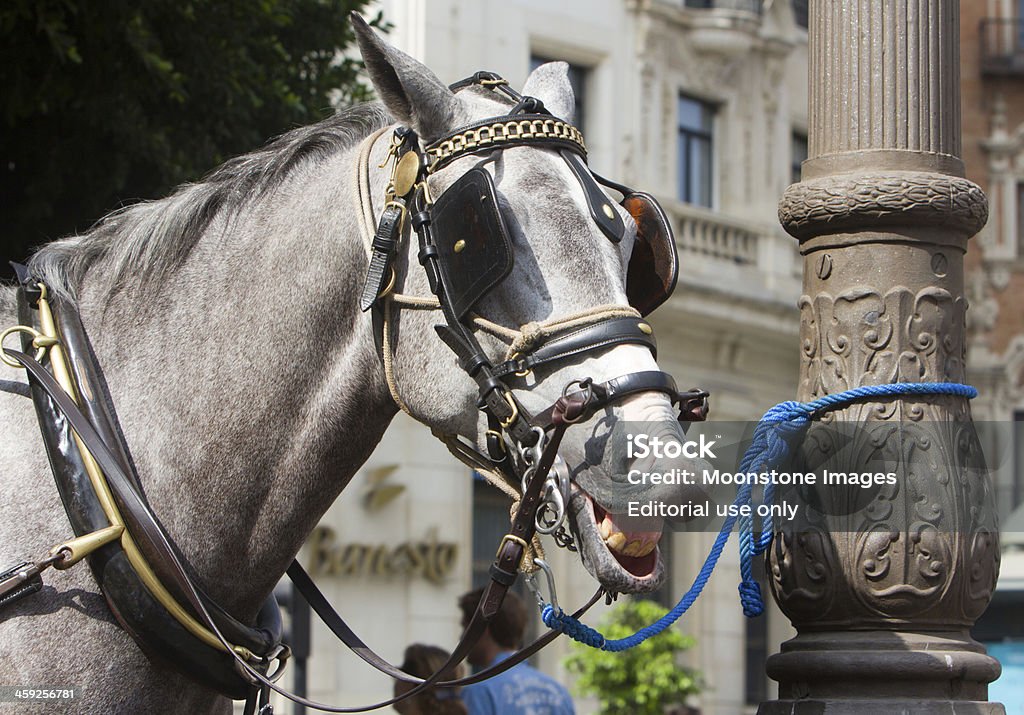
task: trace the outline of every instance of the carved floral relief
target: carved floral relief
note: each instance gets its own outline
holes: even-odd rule
[[[771,550],[769,576],[779,604],[797,626],[903,623],[970,626],[991,599],[998,571],[998,531],[984,459],[964,401],[952,398],[889,401],[854,406],[828,416],[808,430],[794,471],[896,473],[895,484],[803,487],[797,496],[805,506],[796,520],[780,526]],[[801,298],[803,380],[801,393],[804,400],[874,383],[964,381],[964,300],[939,287],[928,287],[915,291],[901,285],[884,292],[854,286],[837,295],[826,293]]]

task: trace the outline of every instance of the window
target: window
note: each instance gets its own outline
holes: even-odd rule
[[[792,7],[795,21],[798,26],[806,29],[809,25],[809,4],[808,0],[792,0]]]
[[[679,127],[678,168],[678,196],[681,201],[711,208],[712,204],[712,175],[714,106],[685,95],[680,95],[678,106]]]
[[[1020,22],[1024,19],[1024,0],[1018,0],[1017,5],[1016,30],[1017,28],[1017,46],[1018,52],[1024,45],[1024,22]]]
[[[802,164],[808,157],[808,140],[807,135],[799,132],[793,132],[791,142],[791,170],[790,183],[799,183],[801,180]]]
[[[575,115],[574,125],[585,135],[585,108],[586,82],[588,71],[586,67],[570,63],[568,73],[570,83],[572,87],[575,99],[574,111]],[[530,70],[532,71],[542,64],[553,61],[551,58],[538,55],[531,55],[530,62]]]

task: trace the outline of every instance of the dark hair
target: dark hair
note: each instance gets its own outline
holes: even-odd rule
[[[422,644],[412,644],[406,648],[401,669],[411,675],[423,678],[430,676],[449,659],[450,653],[439,647]],[[421,712],[430,715],[467,715],[467,710],[461,699],[460,688],[429,689],[412,698],[419,706]],[[457,665],[446,670],[442,677],[443,680],[451,680],[462,676],[461,666]]]
[[[489,631],[492,637],[499,646],[505,649],[515,649],[520,647],[526,626],[527,615],[522,599],[513,592],[507,592],[499,611],[489,625]],[[462,595],[459,600],[459,606],[463,615],[463,624],[467,623],[471,619],[482,596],[484,589],[480,588]]]

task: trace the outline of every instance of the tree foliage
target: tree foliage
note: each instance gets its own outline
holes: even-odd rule
[[[0,122],[0,203],[6,257],[23,257],[30,246],[88,226],[109,211],[132,200],[159,197],[181,182],[193,180],[231,156],[254,148],[283,131],[324,118],[336,104],[366,98],[371,90],[357,80],[358,61],[342,53],[354,39],[347,14],[364,6],[367,0],[137,0],[128,4],[87,0],[6,0],[0,4]]]
[[[597,696],[603,715],[661,715],[667,706],[682,703],[687,696],[701,691],[701,680],[699,672],[680,666],[677,661],[678,654],[693,646],[695,640],[671,627],[664,632],[629,650],[612,654],[573,642],[573,652],[566,661],[567,670],[578,675],[576,687],[580,694]],[[653,623],[668,612],[665,608],[647,599],[622,602],[607,615],[599,630],[609,639],[624,638]]]

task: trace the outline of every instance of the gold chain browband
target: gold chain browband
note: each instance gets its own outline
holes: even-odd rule
[[[477,153],[495,147],[505,147],[519,143],[535,145],[548,142],[562,146],[586,157],[586,148],[582,133],[574,126],[549,115],[529,115],[525,117],[489,122],[462,130],[438,140],[426,147],[425,151],[429,158],[428,172],[434,172],[463,155]]]

